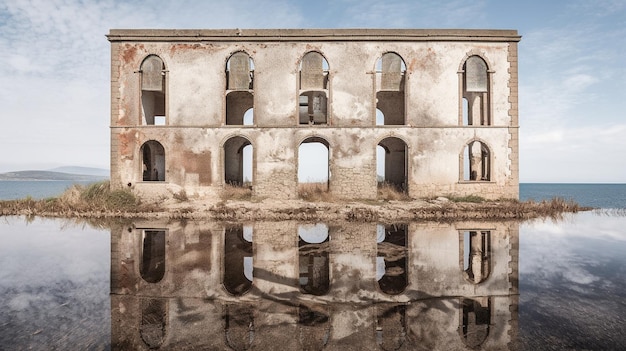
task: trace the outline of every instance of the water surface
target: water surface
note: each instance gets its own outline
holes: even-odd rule
[[[394,349],[421,350],[490,349],[556,350],[567,349],[624,349],[626,341],[622,328],[626,321],[625,285],[626,217],[588,212],[565,217],[562,221],[536,220],[517,225],[468,223],[444,224],[406,223],[382,230],[375,224],[314,224],[280,223],[164,223],[136,222],[99,229],[69,221],[4,217],[0,221],[0,345],[8,349],[135,349],[138,345],[176,349],[188,347],[216,349],[265,349],[277,341],[294,349],[306,349],[307,342],[332,350],[358,344],[359,349]],[[492,257],[490,274],[476,285],[463,273],[471,258],[463,253],[465,233],[477,228],[490,231]],[[386,274],[391,282],[405,272],[402,289],[387,289],[381,282]],[[510,258],[515,258],[515,239],[519,241],[519,276],[510,271]],[[154,236],[147,250],[145,232],[164,229],[165,237]],[[346,251],[340,245],[362,235],[362,239]],[[331,233],[327,237],[311,231],[315,226]],[[229,293],[223,284],[224,278],[236,284]],[[404,225],[407,229],[405,241],[397,238]],[[225,252],[236,260],[225,267]],[[328,279],[328,286],[314,284],[317,279]],[[146,280],[141,274],[156,274]],[[227,232],[237,239],[226,239]]]

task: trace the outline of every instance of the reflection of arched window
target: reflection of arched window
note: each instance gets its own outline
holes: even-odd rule
[[[301,63],[300,70],[299,105],[299,124],[328,124],[328,63],[320,53],[316,52],[309,52],[303,56]]]
[[[165,93],[166,89],[165,80],[165,67],[163,62],[157,55],[150,55],[142,62],[140,70],[141,74],[141,90],[142,112],[142,120],[144,125],[165,125]]]
[[[394,295],[399,294],[408,286],[407,261],[407,224],[401,224],[399,225],[389,225],[385,226],[381,225],[377,225],[377,239],[376,276],[380,289],[385,293]]]
[[[165,230],[143,230],[142,239],[142,253],[140,269],[140,275],[147,283],[156,283],[162,280],[165,272]]]
[[[468,181],[491,181],[491,162],[490,151],[486,144],[479,141],[473,141],[466,145],[463,152],[463,180]]]
[[[396,188],[396,190],[406,192],[408,183],[407,174],[407,147],[405,142],[401,139],[393,137],[389,137],[382,140],[378,145],[383,152],[377,152],[377,171],[379,183],[383,182]]]
[[[224,145],[224,183],[237,186],[242,186],[251,182],[252,181],[253,161],[253,147],[250,142],[250,141],[243,137],[238,136],[228,139]]]
[[[397,54],[389,52],[384,54],[377,62],[376,67],[376,108],[383,114],[382,124],[377,120],[377,125],[401,125],[405,124],[405,78],[406,66],[403,59]]]
[[[326,308],[321,306],[312,306],[310,307],[302,305],[298,307],[298,327],[299,331],[298,335],[300,344],[302,350],[322,350],[327,344],[330,338],[330,334],[331,330],[329,314]]]
[[[165,299],[147,298],[141,298],[141,321],[139,331],[142,340],[149,349],[157,349],[161,347],[166,338],[167,318],[167,308]]]
[[[491,319],[491,307],[490,300],[488,297],[472,298],[462,298],[460,306],[461,310],[460,317],[460,325],[459,332],[464,344],[473,349],[482,345],[487,338],[489,334]]]
[[[152,140],[143,144],[141,148],[142,162],[142,181],[165,181],[165,152],[163,146],[157,141]]]
[[[491,125],[490,112],[490,90],[489,73],[487,63],[479,56],[474,55],[469,57],[463,65],[462,72],[462,112],[464,125]]]
[[[252,233],[252,227],[246,226],[238,226],[240,227],[229,228],[225,230],[224,247],[224,274],[223,283],[226,290],[230,293],[237,296],[241,295],[249,291],[252,286],[253,274],[253,256]]]
[[[298,183],[312,183],[319,187],[321,191],[327,191],[330,176],[329,161],[330,154],[329,149],[329,144],[325,139],[317,137],[311,137],[304,140],[300,145],[298,149]]]
[[[491,242],[490,237],[490,231],[463,231],[461,240],[462,241],[463,275],[465,279],[474,284],[478,284],[486,280],[490,273]]]
[[[249,109],[253,108],[254,102],[253,90],[254,82],[254,65],[252,59],[244,52],[236,52],[231,56],[227,62],[226,71],[227,82],[226,103],[226,125],[244,125],[244,115]]]
[[[299,274],[300,290],[304,293],[315,295],[323,295],[327,293],[329,289],[329,240],[328,227],[324,224],[319,223],[314,225],[300,225],[298,229],[299,241]]]
[[[381,349],[386,351],[393,350],[399,350],[406,340],[407,329],[406,322],[406,306],[402,305],[391,306],[393,307],[383,306],[378,308],[376,324],[376,340]]]
[[[226,344],[233,350],[240,351],[250,349],[254,340],[254,318],[252,306],[242,305],[235,305],[233,304],[225,306],[224,323],[224,329]]]

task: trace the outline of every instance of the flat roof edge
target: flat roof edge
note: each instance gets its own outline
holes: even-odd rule
[[[521,37],[516,30],[476,29],[111,29],[107,37],[110,42],[121,41],[263,41],[267,42],[276,41],[490,41],[515,42],[520,41]]]

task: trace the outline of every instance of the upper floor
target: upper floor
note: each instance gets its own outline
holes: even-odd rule
[[[517,42],[521,39],[514,30],[335,30],[111,30],[108,38],[112,46],[112,126],[246,127],[403,127],[516,127],[518,123],[517,102]]]

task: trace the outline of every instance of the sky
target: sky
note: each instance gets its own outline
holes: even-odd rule
[[[149,28],[172,29],[267,28],[409,28],[516,29],[522,37],[519,49],[520,182],[609,182],[626,183],[626,122],[623,104],[626,100],[626,0],[565,0],[537,1],[479,0],[471,1],[449,0],[334,0],[330,1],[198,0],[181,1],[83,0],[0,0],[0,172],[30,169],[48,169],[61,166],[109,167],[110,75],[110,46],[105,36],[112,29]]]

